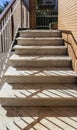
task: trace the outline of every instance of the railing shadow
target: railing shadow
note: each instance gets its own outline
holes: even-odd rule
[[[77,107],[72,107],[74,108],[70,107],[6,107],[2,108],[4,110],[2,111],[6,111],[7,115],[6,113],[1,120],[3,120],[4,126],[5,130],[12,130],[14,127],[14,130],[70,130],[68,129],[72,130],[76,130],[77,128]],[[0,116],[1,118],[1,113]]]
[[[58,99],[63,98],[67,98],[65,97],[70,98],[77,98],[77,89],[76,85],[70,85],[72,84],[67,85],[65,84],[61,85],[63,84],[56,85],[52,84],[53,85],[49,84],[31,84],[33,85],[29,84],[20,84],[17,86],[14,85],[16,84],[10,84],[12,85],[5,83],[3,87],[0,92],[0,96],[3,97],[4,97],[4,93],[5,95],[5,97],[9,97],[12,98],[10,97],[23,98],[27,98],[32,99],[32,98],[36,99],[37,98],[39,99],[44,98],[48,98],[46,99],[51,98],[60,98]]]

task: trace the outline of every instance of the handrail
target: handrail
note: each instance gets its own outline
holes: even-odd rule
[[[25,6],[23,0],[12,0],[9,4],[4,10],[0,16],[0,77],[2,78],[3,75],[6,69],[9,57],[11,53],[12,47],[14,44],[15,39],[19,28],[29,28],[29,11],[26,5]]]
[[[16,0],[12,0],[7,6],[4,10],[0,15],[0,22],[1,22],[11,7],[12,7]],[[21,0],[21,3],[22,1],[28,10],[30,9],[28,7],[24,0]]]
[[[74,36],[72,32],[73,31],[68,30],[70,31],[65,30],[61,30],[62,32],[62,36],[64,40],[64,42],[67,47],[69,56],[71,57],[72,61],[72,68],[73,68],[76,73],[77,71],[77,49],[76,51],[77,45],[77,41]]]
[[[71,30],[67,31],[69,30],[60,30],[64,33],[66,33],[71,35],[76,45],[77,45],[77,41],[74,36]]]
[[[77,45],[77,41],[74,36],[71,30],[67,31],[69,30],[61,30],[61,32],[67,34],[67,35],[71,35],[71,37],[72,37],[75,44]],[[66,41],[64,38],[64,40],[66,43],[71,45],[75,58],[77,59],[77,57],[76,52],[75,52],[73,47],[69,41],[68,42],[68,37]]]
[[[12,0],[4,10],[0,15],[0,22],[1,22],[9,10],[15,2],[17,0]]]

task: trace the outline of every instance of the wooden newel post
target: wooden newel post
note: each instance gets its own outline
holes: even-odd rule
[[[30,27],[31,29],[35,29],[36,27],[36,0],[30,0]]]
[[[13,14],[11,17],[11,25],[12,35],[12,39],[13,41],[14,33],[14,23]],[[13,10],[11,6],[11,14]]]
[[[23,27],[23,23],[22,18],[23,20],[22,15],[23,15],[22,8],[22,0],[20,0],[21,8],[21,30]]]

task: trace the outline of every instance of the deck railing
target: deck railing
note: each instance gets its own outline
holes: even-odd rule
[[[29,28],[29,11],[27,7],[24,3],[24,0],[12,0],[12,1],[5,9],[0,16],[0,77],[2,78],[4,71],[5,71],[8,60],[8,59],[10,55],[11,50],[14,43],[15,38],[17,34],[19,28]]]

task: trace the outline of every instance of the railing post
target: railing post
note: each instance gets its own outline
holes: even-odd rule
[[[21,8],[21,30],[23,26],[22,23],[23,23],[22,18],[23,20],[22,15],[23,15],[22,10],[22,0],[20,0]]]
[[[30,0],[30,27],[31,29],[35,29],[36,27],[36,0]]]
[[[14,32],[14,23],[13,14],[11,17],[11,23],[12,35],[12,40],[13,42]],[[11,6],[11,14],[13,10]]]
[[[2,53],[2,49],[1,48],[2,48],[1,44],[2,42],[1,33],[0,31],[0,55]]]

